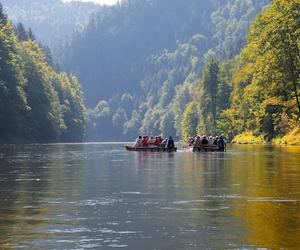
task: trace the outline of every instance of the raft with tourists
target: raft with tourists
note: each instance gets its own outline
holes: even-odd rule
[[[136,140],[134,145],[126,145],[125,147],[127,151],[151,152],[175,152],[177,151],[177,147],[175,147],[174,139],[170,136],[169,138],[162,139],[162,137],[160,136],[153,137],[152,135],[151,137],[145,136],[139,136]]]
[[[130,146],[126,145],[125,147],[127,151],[131,151],[148,152],[175,152],[177,151],[177,147],[172,148],[160,147],[151,146],[147,147],[140,147]]]
[[[192,151],[195,152],[216,152],[214,151],[225,152],[226,150],[226,143],[223,137],[222,136],[218,137],[211,137],[213,136],[206,137],[205,135],[203,136],[198,136],[194,138],[190,137],[187,142],[188,146],[187,148],[192,148]]]

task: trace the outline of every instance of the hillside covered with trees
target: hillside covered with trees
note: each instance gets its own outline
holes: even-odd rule
[[[300,2],[296,0],[287,1],[281,0],[274,0],[272,4],[256,17],[249,32],[247,42],[241,53],[232,60],[220,63],[214,60],[210,60],[196,88],[198,95],[186,106],[181,123],[181,132],[184,138],[191,134],[210,134],[223,133],[227,138],[232,139],[236,142],[249,143],[275,143],[300,144],[300,34]]]
[[[236,141],[248,139],[260,142],[262,141],[280,143],[300,144],[300,21],[300,2],[297,0],[286,1],[280,0],[275,0],[267,10],[258,15],[251,28],[248,37],[248,42],[239,57],[239,64],[233,78],[233,90],[230,108],[221,114],[223,130],[227,132],[230,137],[236,136]]]
[[[27,28],[31,28],[36,35],[37,39],[45,45],[53,49],[61,43],[66,37],[71,35],[76,29],[82,29],[88,22],[90,17],[95,11],[100,12],[102,7],[103,6],[87,2],[64,2],[61,0],[0,0],[9,18],[14,24],[21,23]]]
[[[164,0],[125,0],[113,6],[95,6],[91,4],[71,3],[65,13],[79,11],[78,20],[69,15],[64,21],[62,13],[54,9],[68,6],[57,0],[53,0],[51,7],[45,4],[45,9],[40,8],[32,17],[41,15],[42,11],[53,9],[62,30],[70,30],[63,25],[80,23],[80,28],[56,50],[60,66],[64,70],[78,76],[84,93],[87,107],[86,140],[125,140],[134,138],[139,134],[174,136],[178,139],[199,134],[223,134],[229,139],[238,142],[256,142],[299,143],[300,132],[299,53],[299,28],[300,4],[298,0],[261,0]],[[36,138],[62,140],[75,140],[83,137],[84,111],[83,96],[77,79],[73,76],[57,71],[49,50],[35,41],[33,33],[40,23],[33,18],[32,29],[27,30],[21,25],[16,25],[15,30],[4,15],[2,38],[4,49],[0,53],[8,53],[2,57],[4,74],[1,86],[5,91],[1,92],[4,116],[12,120],[2,121],[2,131],[13,129],[8,138]],[[27,9],[22,1],[8,1],[6,6],[18,6],[20,13],[30,16],[35,8]],[[15,128],[6,124],[21,122],[31,129],[25,129],[23,125]],[[42,135],[44,127],[51,136]],[[24,20],[16,12],[16,21]],[[45,123],[33,122],[38,119],[45,119]],[[35,103],[42,104],[39,109],[35,110]],[[98,9],[86,22],[89,14]],[[57,34],[54,30],[49,29],[49,34]],[[54,17],[44,21],[52,26],[50,19]],[[67,34],[59,33],[61,37]]]
[[[135,0],[126,0],[117,5],[113,6],[98,14],[93,16],[86,28],[74,35],[62,50],[60,63],[64,69],[77,74],[83,86],[87,104],[90,109],[87,130],[87,139],[91,140],[130,139],[138,133],[170,135],[181,137],[180,123],[185,106],[193,99],[194,89],[207,62],[212,58],[219,60],[229,59],[240,52],[242,47],[246,42],[246,37],[250,23],[257,14],[267,5],[270,1],[246,0],[227,1],[213,0],[189,0],[185,1],[177,0],[153,0],[149,1]]]
[[[37,42],[32,32],[27,30],[20,24],[14,27],[3,11],[2,5],[0,3],[0,118],[0,143],[33,142],[81,141],[83,139],[85,119],[84,114],[85,110],[81,88],[76,77],[56,70],[52,66],[50,53],[46,54],[43,48]]]

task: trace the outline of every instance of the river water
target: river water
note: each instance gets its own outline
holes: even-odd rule
[[[300,249],[300,147],[240,146],[230,146],[227,152],[197,153],[181,151],[174,153],[126,152],[120,144],[106,144],[9,145],[0,147],[0,249],[119,249],[196,249]]]

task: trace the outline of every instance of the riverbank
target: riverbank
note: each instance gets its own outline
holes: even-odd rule
[[[232,141],[232,143],[239,144],[262,144],[283,145],[300,145],[300,129],[296,128],[286,135],[285,136],[276,138],[271,141],[266,140],[266,138],[262,135],[254,135],[253,131],[248,131],[244,133],[237,135]]]

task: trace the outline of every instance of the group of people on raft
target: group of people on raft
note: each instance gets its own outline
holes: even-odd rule
[[[168,138],[164,138],[164,139],[160,136],[140,136],[136,139],[135,143],[135,147],[156,147],[169,148],[171,149],[175,147],[175,144],[173,139],[171,136]]]
[[[208,137],[205,135],[201,136],[191,137],[188,139],[188,145],[191,146],[195,147],[208,146],[215,146],[219,148],[220,149],[224,149],[226,145],[226,143],[223,137],[224,136],[208,136]]]
[[[173,139],[172,136],[163,139],[161,136],[139,136],[135,141],[135,147],[155,147],[168,148],[170,149],[175,148],[175,144]],[[223,137],[223,136],[208,136],[203,135],[203,136],[190,137],[187,142],[189,146],[197,147],[206,146],[214,146],[222,150],[226,147],[226,143]]]

